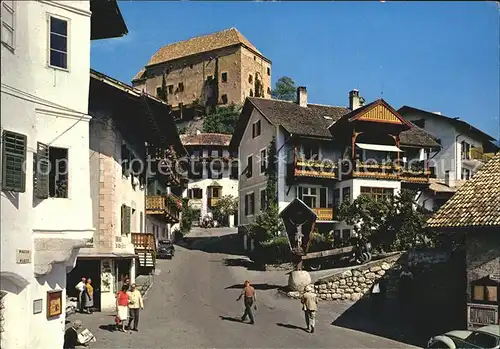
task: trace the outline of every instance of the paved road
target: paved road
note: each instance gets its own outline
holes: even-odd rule
[[[348,308],[349,304],[320,303],[320,310],[317,317],[316,333],[311,335],[303,331],[304,322],[300,305],[297,301],[279,296],[276,287],[287,284],[287,276],[285,272],[264,272],[250,271],[240,266],[227,266],[226,258],[238,258],[221,253],[213,253],[202,250],[217,251],[220,243],[227,237],[207,239],[202,238],[207,235],[223,235],[229,232],[212,229],[207,233],[198,231],[192,233],[200,239],[187,249],[178,246],[174,260],[160,260],[157,265],[157,274],[153,286],[147,294],[146,309],[141,313],[140,332],[129,334],[110,331],[113,320],[113,314],[76,315],[72,318],[83,318],[85,325],[96,335],[98,342],[91,344],[92,348],[296,348],[406,348],[410,345],[376,336],[332,325],[333,321]],[[235,320],[241,316],[242,304],[235,301],[240,291],[240,285],[247,277],[257,286],[258,308],[255,325],[245,324]]]

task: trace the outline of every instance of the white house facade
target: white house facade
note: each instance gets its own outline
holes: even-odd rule
[[[198,131],[197,134],[181,135],[181,140],[189,155],[188,175],[189,181],[183,196],[188,198],[190,207],[197,212],[196,217],[203,217],[212,212],[218,200],[224,196],[230,196],[237,198],[239,194],[238,189],[238,171],[237,154],[229,151],[229,146],[231,135],[214,133],[202,133]],[[235,217],[231,215],[228,219],[229,226],[235,225]]]
[[[90,40],[95,37],[112,37],[104,31],[98,32],[94,22],[97,17],[105,18],[106,14],[96,7],[92,13],[90,1],[2,1],[1,76],[1,118],[2,148],[0,161],[2,168],[1,191],[1,269],[0,276],[2,309],[1,348],[62,348],[64,339],[66,296],[66,273],[73,268],[79,248],[89,243],[93,235],[92,210],[89,182],[89,125],[88,104],[90,56]]]
[[[472,177],[498,150],[493,137],[462,120],[443,115],[439,112],[432,112],[408,106],[404,106],[397,111],[406,119],[425,130],[440,143],[441,148],[431,154],[430,170],[436,175],[428,190],[425,190],[418,200],[421,206],[433,211],[442,206],[461,185]]]
[[[277,162],[277,200],[280,211],[296,198],[300,199],[317,214],[316,227],[320,233],[333,231],[335,240],[344,240],[352,237],[352,227],[337,219],[336,214],[342,202],[351,202],[361,195],[371,196],[376,199],[395,195],[403,188],[410,188],[420,192],[430,184],[430,172],[427,166],[431,151],[440,147],[429,134],[402,118],[385,100],[378,100],[363,106],[358,91],[354,90],[349,93],[349,108],[311,104],[307,103],[307,90],[303,87],[298,87],[296,102],[247,98],[242,113],[231,142],[231,149],[237,149],[242,169],[239,178],[240,204],[240,228],[244,231],[266,207],[265,193],[266,183],[265,169],[267,165],[264,151],[274,137],[276,142]]]

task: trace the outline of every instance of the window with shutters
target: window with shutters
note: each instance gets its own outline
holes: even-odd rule
[[[1,19],[2,25],[1,40],[2,44],[6,45],[9,49],[13,50],[14,46],[15,22],[15,2],[12,0],[1,0]]]
[[[252,124],[252,138],[254,138],[258,137],[261,133],[261,122],[259,119],[258,121]]]
[[[255,205],[254,200],[254,192],[245,195],[245,215],[249,216],[254,214]]]
[[[342,189],[342,202],[350,202],[351,198],[350,189],[350,187],[345,187],[343,188]]]
[[[246,174],[248,178],[252,177],[253,167],[253,156],[251,155],[247,157],[247,165]]]
[[[124,143],[121,147],[121,157],[122,175],[123,175],[128,178],[131,172],[132,153]]]
[[[131,217],[132,211],[131,207],[125,206],[127,205],[122,205],[121,210],[121,235],[129,235],[131,231]]]
[[[25,168],[26,153],[27,147],[27,138],[25,135],[9,131],[4,130],[2,136],[2,190],[17,192],[25,192],[25,183],[26,179]]]
[[[260,151],[260,173],[261,175],[265,174],[267,167],[267,149],[264,149]]]
[[[50,171],[49,150],[49,146],[41,142],[37,142],[37,151],[35,157],[35,171],[34,180],[35,196],[39,198],[44,199],[49,197],[49,175]]]
[[[68,149],[53,147],[49,147],[49,160],[50,164],[49,181],[49,197],[56,198],[68,198]]]

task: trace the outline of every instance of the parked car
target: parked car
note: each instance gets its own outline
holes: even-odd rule
[[[456,349],[469,348],[497,349],[500,348],[500,325],[490,325],[471,330],[456,330],[445,333],[445,334],[432,337],[427,344],[427,348],[440,349]]]
[[[166,258],[170,259],[174,257],[175,249],[175,248],[171,240],[160,240],[158,243],[157,255],[159,259]]]

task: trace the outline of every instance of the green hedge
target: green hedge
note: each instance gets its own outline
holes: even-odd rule
[[[253,255],[255,261],[264,264],[276,264],[290,262],[291,260],[291,255],[288,241],[287,237],[278,237],[271,240],[259,243],[256,243],[255,249]]]

